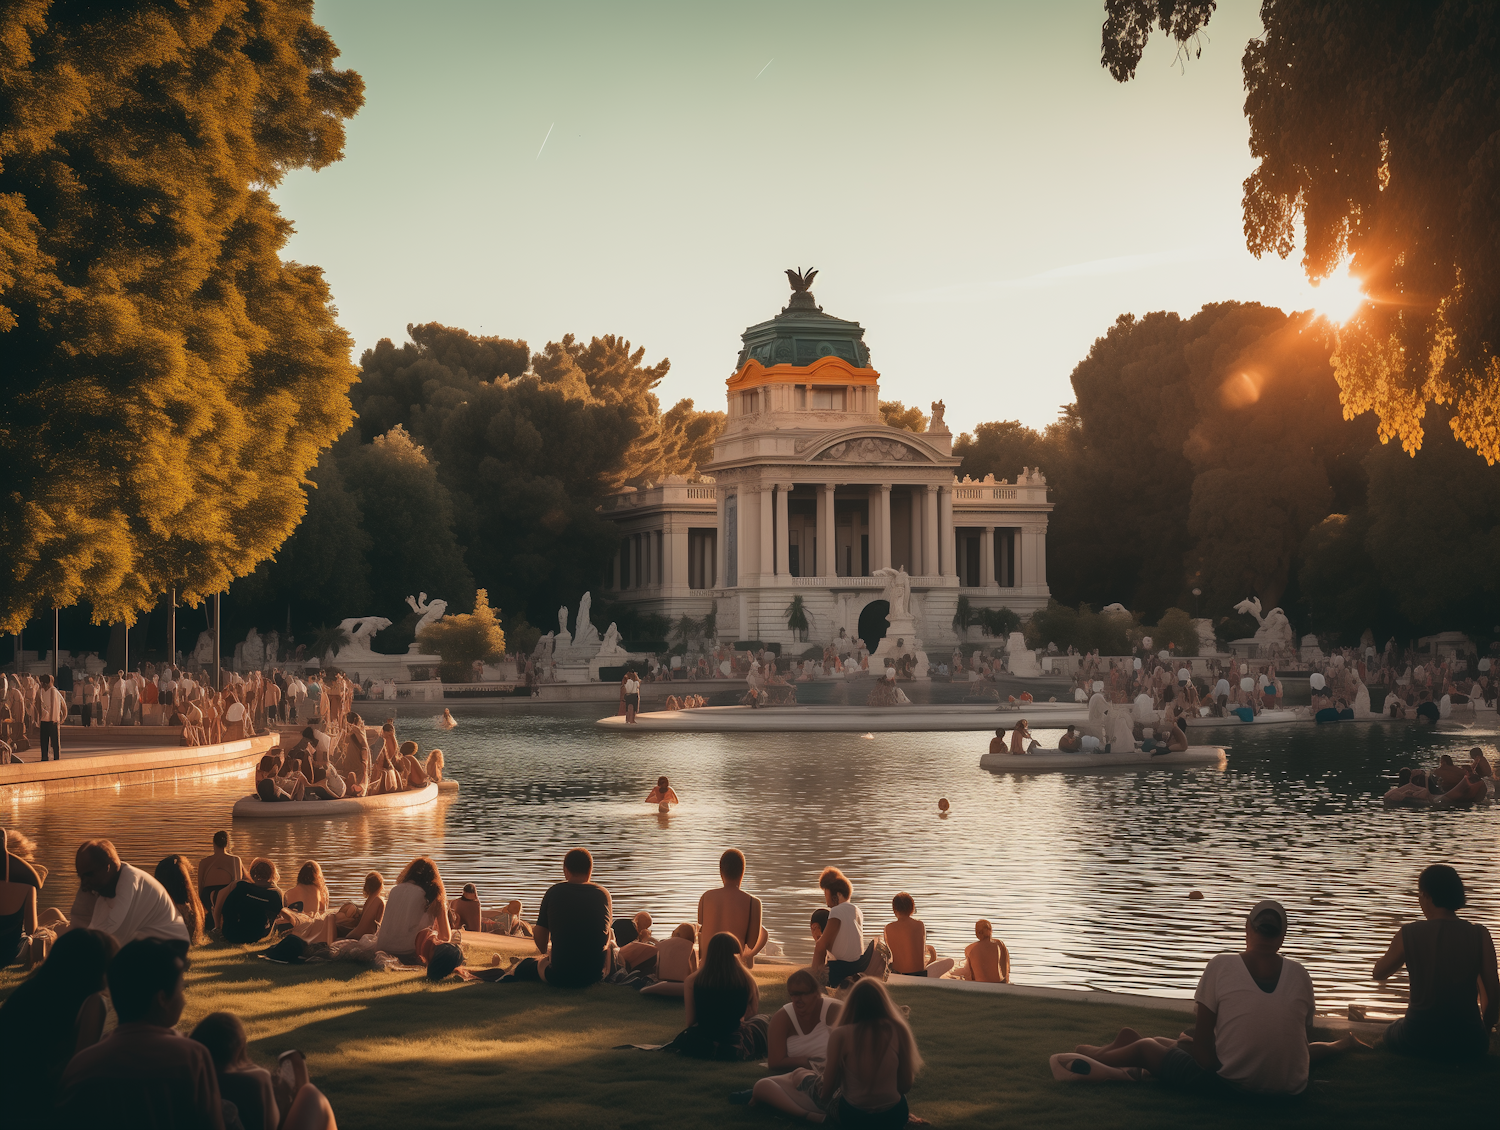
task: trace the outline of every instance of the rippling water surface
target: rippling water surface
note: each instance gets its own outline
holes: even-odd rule
[[[345,820],[229,821],[230,804],[247,790],[246,777],[82,793],[6,805],[5,822],[35,835],[53,875],[43,901],[67,906],[75,890],[71,853],[83,837],[111,837],[126,860],[146,867],[175,850],[197,859],[219,827],[231,827],[235,852],[275,858],[286,886],[308,857],[321,862],[336,899],[355,897],[364,872],[378,868],[390,879],[414,854],[432,854],[450,887],[473,880],[487,906],[518,896],[531,914],[569,847],[588,846],[621,914],[647,908],[665,930],[694,917],[698,895],[717,880],[717,857],[734,845],[749,856],[746,888],[762,897],[771,938],[794,958],[809,955],[808,915],[820,904],[816,873],[831,863],[851,876],[869,928],[884,925],[893,893],[910,891],[940,953],[959,957],[977,917],[989,918],[1012,952],[1015,978],[1024,983],[1190,995],[1206,959],[1241,940],[1243,914],[1260,897],[1279,898],[1292,919],[1286,952],[1310,966],[1322,1006],[1358,1002],[1396,1008],[1405,1000],[1404,977],[1380,990],[1368,971],[1399,923],[1416,915],[1415,876],[1428,862],[1454,862],[1471,886],[1471,915],[1500,936],[1500,811],[1384,811],[1378,800],[1400,767],[1481,745],[1494,755],[1494,733],[1423,734],[1411,727],[1353,724],[1194,732],[1194,740],[1227,745],[1229,768],[1016,776],[979,769],[985,734],[615,735],[595,731],[598,705],[541,713],[454,707],[460,728],[442,734],[427,715],[399,718],[399,736],[442,747],[461,792],[422,809]],[[669,775],[684,803],[666,818],[641,801],[659,774]],[[945,795],[954,809],[941,819],[935,802]]]

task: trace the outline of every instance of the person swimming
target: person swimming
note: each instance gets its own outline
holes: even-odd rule
[[[456,727],[458,724],[451,714],[449,708],[444,708],[441,715],[436,719],[436,723],[439,728],[443,730],[450,730]]]
[[[658,778],[656,787],[651,791],[645,799],[645,803],[656,803],[658,813],[664,814],[670,812],[670,805],[680,803],[678,796],[670,785],[669,780],[665,775]]]

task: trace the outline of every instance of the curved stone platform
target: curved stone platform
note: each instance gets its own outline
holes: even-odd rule
[[[1044,750],[1029,754],[983,754],[980,759],[980,768],[1000,772],[1090,772],[1118,768],[1153,769],[1176,768],[1185,765],[1208,765],[1222,769],[1227,763],[1225,749],[1217,746],[1191,746],[1184,750],[1160,754],[1153,754],[1138,750],[1120,751],[1112,753],[1070,753]]]
[[[130,748],[115,747],[97,752],[65,752],[63,761],[28,761],[0,766],[0,801],[43,797],[52,794],[225,775],[252,770],[260,757],[277,742],[273,735],[262,736],[200,747],[160,746],[144,743]],[[65,748],[76,735],[71,727],[64,734]]]
[[[1032,703],[1022,707],[978,705],[907,705],[891,707],[848,706],[718,707],[639,713],[635,724],[627,724],[623,716],[614,715],[597,720],[596,727],[619,733],[642,732],[900,732],[991,731],[1002,726],[1008,730],[1020,719],[1027,719],[1033,729],[1063,728],[1069,725],[1080,726],[1088,722],[1088,709],[1069,703]]]

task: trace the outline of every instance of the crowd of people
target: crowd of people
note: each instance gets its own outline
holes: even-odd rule
[[[226,1012],[207,1016],[187,1038],[174,1032],[185,1006],[184,972],[193,949],[213,937],[298,960],[354,954],[395,967],[422,969],[429,981],[534,982],[565,990],[600,983],[683,1000],[682,1028],[664,1049],[695,1058],[767,1062],[768,1075],[730,1101],[764,1106],[813,1122],[833,1116],[849,1127],[901,1127],[910,1117],[906,1097],[923,1063],[912,1030],[884,987],[890,975],[1009,983],[1012,957],[987,920],[979,920],[961,964],[937,957],[908,892],[893,896],[891,920],[878,933],[868,931],[849,876],[830,866],[817,877],[824,903],[811,914],[812,958],[787,977],[788,1005],[767,1016],[752,971],[769,943],[759,898],[744,889],[745,856],[732,848],[719,858],[719,884],[703,893],[695,916],[658,941],[649,910],[618,918],[609,890],[595,881],[593,857],[584,848],[570,850],[531,920],[516,899],[488,913],[471,883],[452,899],[434,860],[415,857],[389,886],[378,871],[366,875],[359,897],[336,906],[319,864],[306,860],[283,891],[275,861],[236,857],[223,831],[195,868],[183,855],[168,855],[150,872],[122,861],[110,841],[87,840],[74,857],[79,891],[69,910],[38,911],[46,878],[26,837],[8,834],[0,884],[0,957],[34,968],[0,1008],[0,1069],[11,1110],[43,1119],[60,1110],[78,1124],[103,1124],[107,1103],[138,1102],[163,1113],[155,1125],[323,1127],[335,1125],[332,1109],[292,1052],[271,1073],[251,1062],[241,1021]],[[1138,1079],[1148,1072],[1170,1086],[1295,1094],[1306,1088],[1309,1066],[1354,1048],[1359,1041],[1310,1042],[1316,998],[1308,971],[1280,952],[1289,935],[1286,910],[1265,900],[1246,917],[1244,952],[1213,957],[1197,987],[1195,1025],[1181,1037],[1147,1037],[1127,1028],[1105,1045],[1082,1045],[1052,1058],[1058,1079]],[[1397,1052],[1450,1059],[1484,1055],[1500,1012],[1494,943],[1484,927],[1458,916],[1467,903],[1463,882],[1451,866],[1433,865],[1418,880],[1420,919],[1402,927],[1371,972],[1381,982],[1405,966],[1412,986],[1406,1016],[1387,1030],[1384,1043]],[[471,967],[464,963],[464,931],[528,938],[535,955]],[[652,793],[670,798],[665,780]]]
[[[1469,762],[1460,766],[1450,754],[1440,754],[1437,766],[1428,769],[1403,767],[1398,771],[1397,784],[1385,793],[1383,800],[1387,806],[1426,807],[1434,806],[1467,808],[1476,803],[1500,800],[1500,792],[1491,763],[1479,746],[1469,750]]]
[[[370,797],[426,787],[430,783],[442,783],[445,755],[441,749],[431,748],[424,760],[415,741],[398,742],[393,717],[386,720],[378,733],[379,751],[372,754],[371,730],[357,712],[345,713],[337,738],[315,725],[304,726],[295,745],[273,747],[262,756],[255,772],[255,793],[264,802],[275,802]]]

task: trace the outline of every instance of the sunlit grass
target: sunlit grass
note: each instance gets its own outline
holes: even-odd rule
[[[764,1072],[755,1064],[700,1063],[654,1053],[611,1050],[618,1043],[665,1043],[681,1026],[681,1004],[605,986],[563,993],[536,985],[429,984],[418,974],[372,972],[355,965],[273,966],[239,947],[214,945],[195,951],[183,1030],[212,1010],[235,1010],[247,1023],[256,1059],[267,1065],[285,1048],[301,1048],[345,1127],[470,1126],[742,1126],[773,1125],[770,1115],[729,1106],[728,1092],[748,1087]],[[928,1064],[911,1095],[912,1109],[938,1126],[1143,1126],[1262,1125],[1270,1112],[1279,1125],[1315,1127],[1336,1123],[1407,1127],[1428,1122],[1437,1109],[1453,1124],[1487,1125],[1500,1076],[1500,1058],[1492,1055],[1479,1069],[1409,1063],[1377,1051],[1355,1055],[1317,1072],[1304,1098],[1275,1104],[1192,1098],[1156,1086],[1057,1085],[1048,1074],[1047,1055],[1110,1036],[1124,1023],[1158,1034],[1176,1034],[1183,1014],[902,987],[894,995],[907,1006]],[[784,969],[761,969],[759,976],[766,1011],[784,1004]],[[0,973],[0,994],[8,993],[20,976]]]

